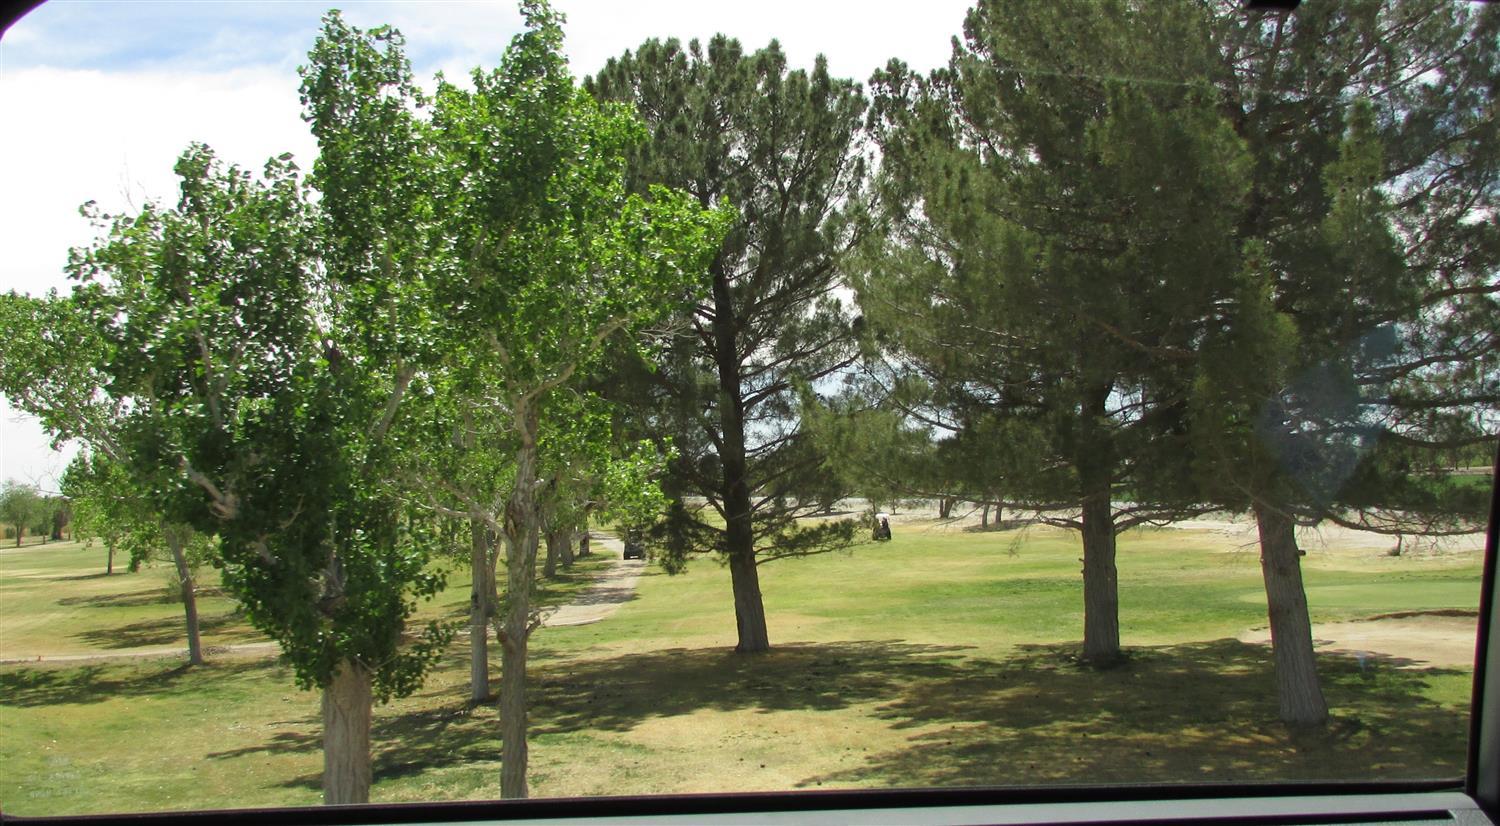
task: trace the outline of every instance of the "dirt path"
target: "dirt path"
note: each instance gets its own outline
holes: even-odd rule
[[[638,579],[646,564],[644,560],[623,560],[623,542],[613,537],[594,534],[590,541],[595,552],[613,557],[612,563],[590,587],[569,604],[560,607],[544,618],[543,627],[564,627],[590,624],[603,620],[632,598]],[[187,650],[183,647],[153,647],[116,652],[46,655],[32,657],[0,659],[0,665],[47,663],[81,663],[170,657],[187,658]],[[207,646],[204,651],[206,658],[270,656],[280,652],[279,644],[272,641],[221,646]]]
[[[1393,616],[1359,621],[1313,624],[1313,635],[1316,650],[1322,653],[1333,653],[1356,657],[1363,663],[1367,661],[1388,663],[1399,668],[1470,667],[1475,663],[1476,615],[1463,615],[1459,612],[1435,612]],[[1269,644],[1269,630],[1253,629],[1240,635],[1239,640],[1250,643]]]

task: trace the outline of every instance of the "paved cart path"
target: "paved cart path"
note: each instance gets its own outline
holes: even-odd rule
[[[638,578],[646,566],[645,560],[623,560],[623,543],[615,537],[591,534],[591,549],[596,553],[603,551],[608,556],[613,557],[611,566],[602,573],[598,580],[572,602],[557,609],[544,619],[543,627],[560,627],[590,624],[602,620],[613,613],[623,604],[634,598]]]

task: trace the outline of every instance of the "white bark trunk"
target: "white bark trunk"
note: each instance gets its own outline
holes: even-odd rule
[[[328,805],[368,803],[371,782],[370,733],[372,698],[370,672],[359,664],[346,660],[340,664],[331,683],[323,690],[322,711],[324,742],[324,767],[323,776],[324,802]]]

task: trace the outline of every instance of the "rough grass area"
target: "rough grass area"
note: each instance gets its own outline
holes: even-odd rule
[[[633,598],[602,623],[539,630],[534,642],[531,785],[534,796],[891,786],[1455,777],[1462,774],[1471,676],[1467,668],[1420,668],[1397,652],[1323,655],[1319,664],[1335,718],[1325,731],[1295,734],[1278,723],[1269,650],[1234,637],[1265,623],[1257,554],[1209,531],[1140,531],[1121,537],[1121,630],[1130,658],[1119,668],[1096,672],[1075,661],[1082,619],[1077,536],[1047,529],[973,532],[903,524],[895,541],[761,568],[774,651],[756,657],[735,656],[728,572],[709,559],[679,577],[648,570]],[[320,765],[317,695],[298,691],[275,659],[222,657],[197,670],[171,659],[0,666],[0,810],[22,815],[317,803]],[[488,798],[498,794],[498,720],[493,707],[468,707],[463,638],[417,694],[375,710],[375,801]],[[69,579],[91,552],[50,546],[0,554],[0,642],[27,611],[54,611],[50,622],[28,625],[23,640],[108,651],[108,624],[180,620],[180,605],[115,605],[163,589],[140,578]],[[1471,611],[1477,606],[1480,555],[1468,552],[1395,558],[1369,551],[1312,551],[1304,560],[1314,621],[1336,622],[1410,613]],[[456,573],[448,591],[423,614],[460,618],[468,584]],[[587,584],[587,566],[548,597],[560,601]]]

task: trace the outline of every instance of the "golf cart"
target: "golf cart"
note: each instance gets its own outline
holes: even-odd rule
[[[641,530],[637,528],[629,528],[625,533],[623,558],[627,560],[632,559],[645,559],[645,548]]]

